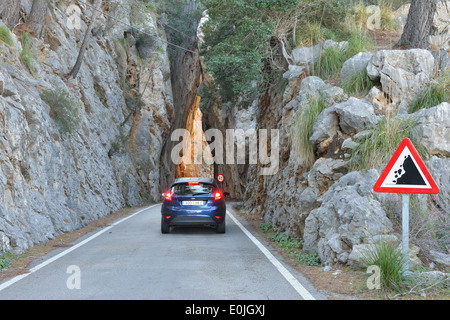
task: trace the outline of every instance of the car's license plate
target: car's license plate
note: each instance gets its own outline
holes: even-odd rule
[[[185,205],[203,205],[203,201],[182,201],[182,204]]]

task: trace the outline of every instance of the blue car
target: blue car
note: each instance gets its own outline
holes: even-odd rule
[[[215,179],[208,178],[180,178],[175,180],[168,191],[164,194],[164,198],[161,210],[161,233],[169,233],[172,226],[210,226],[216,228],[217,233],[225,233],[225,226],[226,206],[224,197],[229,194],[221,191]]]

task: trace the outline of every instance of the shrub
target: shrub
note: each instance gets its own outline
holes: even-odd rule
[[[266,233],[272,230],[272,224],[269,222],[264,222],[259,225],[260,228],[263,233]]]
[[[10,47],[14,46],[14,42],[13,37],[10,30],[6,26],[2,25],[0,27],[0,40],[8,46]]]
[[[11,265],[11,260],[12,256],[11,254],[7,252],[2,252],[4,253],[0,254],[0,270],[4,269],[8,269]]]
[[[50,116],[58,125],[62,133],[69,133],[76,129],[78,125],[77,108],[77,104],[75,100],[70,97],[69,93],[62,88],[58,88],[54,90],[47,90],[41,93],[41,99],[47,103],[50,107]]]
[[[295,255],[295,261],[300,264],[310,266],[318,266],[320,263],[320,259],[316,252],[310,253],[304,253],[300,252]]]

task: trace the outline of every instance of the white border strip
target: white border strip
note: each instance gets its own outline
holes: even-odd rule
[[[29,273],[22,274],[15,277],[1,284],[0,285],[0,291],[1,291],[22,279],[35,272],[53,262],[64,256],[94,239],[115,226],[125,221],[146,210],[147,210],[152,208],[160,204],[157,204],[150,206],[140,210],[127,217],[115,222],[109,226],[103,229],[86,239],[73,246],[68,249],[37,265],[29,270]]]
[[[244,233],[260,250],[277,269],[283,276],[300,295],[303,299],[308,300],[316,300],[308,290],[300,284],[300,282],[284,267],[279,260],[277,260],[274,255],[242,225],[227,209],[227,213],[230,217],[238,226]]]

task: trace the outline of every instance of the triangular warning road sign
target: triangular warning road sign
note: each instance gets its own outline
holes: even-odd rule
[[[375,192],[402,193],[435,194],[439,193],[439,189],[418,153],[409,138],[405,138],[401,143],[373,188]]]

